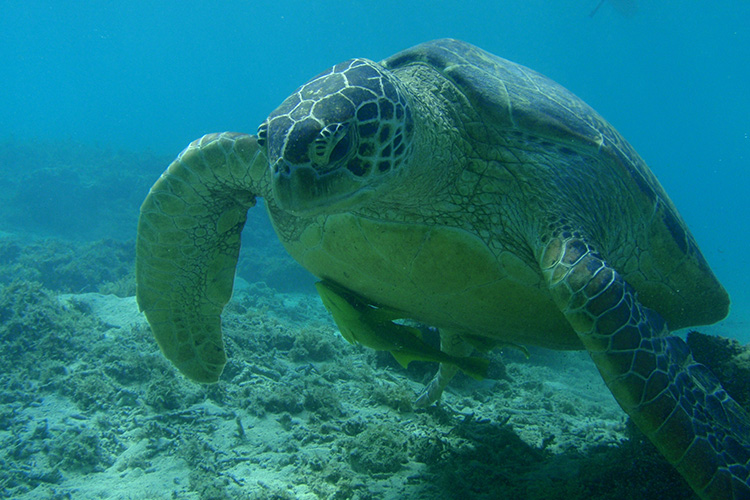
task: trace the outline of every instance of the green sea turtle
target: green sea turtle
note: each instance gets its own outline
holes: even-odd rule
[[[530,344],[559,349],[586,349],[621,406],[703,499],[750,499],[750,425],[746,414],[705,367],[695,362],[685,342],[667,330],[715,322],[727,316],[729,300],[664,189],[630,145],[597,113],[561,86],[533,71],[456,40],[438,40],[407,49],[379,63],[357,58],[335,65],[299,88],[262,123],[256,136],[236,133],[207,134],[184,150],[152,188],[141,209],[137,246],[137,298],[165,355],[191,380],[216,382],[226,361],[221,334],[221,311],[230,298],[246,212],[262,196],[282,244],[297,261],[330,286],[320,289],[329,301],[349,300],[352,307],[379,309],[399,314],[349,316],[354,337],[385,327],[396,345],[409,330],[388,328],[387,321],[399,315],[439,328],[446,361],[471,353],[471,345]],[[456,370],[456,363],[445,362],[419,402],[433,402]]]

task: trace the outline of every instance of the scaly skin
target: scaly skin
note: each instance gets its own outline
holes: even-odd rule
[[[555,300],[589,352],[604,380],[622,407],[671,464],[675,466],[701,498],[708,500],[750,499],[750,421],[746,413],[724,390],[713,374],[704,366],[694,361],[687,344],[678,337],[669,335],[665,322],[657,313],[640,304],[632,287],[580,238],[556,236],[550,240],[541,256],[541,266]]]
[[[240,245],[240,234],[245,224],[247,210],[255,204],[255,196],[268,191],[264,178],[268,162],[259,149],[254,136],[240,134],[224,133],[207,135],[193,143],[184,150],[155,184],[141,207],[136,253],[137,300],[140,308],[146,315],[162,352],[188,377],[199,382],[212,383],[217,381],[226,362],[221,332],[221,312],[231,296]]]

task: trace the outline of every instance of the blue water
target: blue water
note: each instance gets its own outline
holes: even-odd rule
[[[460,38],[498,55],[537,70],[564,85],[596,109],[628,139],[657,175],[693,232],[710,264],[733,298],[730,317],[707,330],[750,343],[750,97],[750,0],[728,0],[720,2],[608,0],[590,17],[599,0],[425,1],[397,0],[166,2],[0,1],[0,145],[24,145],[20,153],[0,154],[1,196],[9,196],[23,207],[7,217],[0,213],[0,236],[23,229],[67,237],[133,239],[138,205],[149,188],[142,179],[153,179],[186,144],[206,133],[229,130],[254,133],[259,123],[297,86],[333,64],[356,56],[379,60],[420,42],[443,37]],[[64,143],[114,152],[94,182],[89,179],[98,157],[90,152],[87,170],[76,171],[76,161],[54,156]],[[27,151],[39,143],[60,163],[52,173],[37,165],[40,175],[21,178],[19,157],[38,158]],[[101,204],[114,199],[132,208],[132,213],[98,215]],[[128,161],[147,154],[149,162]]]

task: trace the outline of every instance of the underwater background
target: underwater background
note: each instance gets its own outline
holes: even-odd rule
[[[732,299],[729,318],[700,331],[750,343],[750,1],[565,0],[458,1],[281,1],[151,2],[0,1],[0,429],[0,498],[378,499],[393,498],[547,498],[551,499],[692,498],[684,482],[630,424],[611,396],[585,353],[559,353],[534,348],[529,359],[514,350],[491,353],[492,375],[480,383],[460,375],[437,407],[414,412],[411,400],[436,367],[415,362],[405,371],[386,355],[346,344],[325,312],[312,286],[314,279],[285,255],[261,207],[252,209],[244,232],[235,295],[225,311],[224,326],[230,361],[219,385],[205,387],[186,382],[161,355],[134,301],[134,242],[139,206],[154,181],[186,144],[206,133],[226,130],[253,133],[269,112],[301,84],[333,64],[356,56],[379,60],[420,42],[443,37],[457,38],[534,69],[564,85],[604,116],[637,150],[664,185]]]

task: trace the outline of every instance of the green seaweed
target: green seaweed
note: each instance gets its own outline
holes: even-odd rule
[[[303,405],[306,410],[314,413],[323,421],[344,416],[344,411],[342,407],[340,398],[331,384],[319,380],[314,383],[309,384],[304,392],[304,400]]]
[[[400,470],[407,461],[407,441],[404,433],[393,426],[380,424],[371,426],[351,439],[349,446],[349,461],[354,471],[369,474],[392,473]]]
[[[320,361],[331,361],[338,357],[340,350],[336,344],[336,338],[320,330],[302,329],[294,339],[294,343],[289,353],[291,359],[298,362],[309,361],[319,362]]]
[[[703,334],[696,331],[690,331],[687,335],[687,342],[696,361],[709,367],[719,380],[726,391],[741,405],[745,407],[750,407],[750,347],[741,345],[737,340]]]
[[[134,244],[130,242],[120,242],[111,239],[91,242],[68,241],[54,238],[36,239],[24,239],[14,236],[0,238],[0,284],[8,284],[15,280],[39,282],[44,288],[56,292],[71,293],[92,292],[111,293],[121,297],[134,295]]]
[[[100,434],[94,429],[82,426],[78,426],[67,429],[50,440],[48,455],[49,462],[57,464],[62,470],[86,473],[101,471],[114,463],[114,457],[102,445]]]
[[[233,357],[218,385],[203,387],[187,382],[162,358],[147,326],[116,328],[95,318],[86,296],[67,298],[63,308],[52,290],[40,283],[17,279],[0,284],[0,346],[9,360],[0,371],[0,429],[0,495],[15,499],[29,493],[46,498],[75,498],[71,481],[96,481],[112,470],[123,477],[152,474],[166,461],[183,461],[192,473],[164,490],[164,496],[207,498],[294,498],[359,499],[407,496],[412,499],[519,498],[554,500],[636,498],[645,490],[667,500],[692,497],[683,480],[634,429],[629,441],[581,450],[556,448],[555,435],[543,435],[536,447],[520,439],[515,430],[522,421],[507,412],[511,402],[524,399],[523,408],[581,420],[600,415],[571,397],[564,398],[541,377],[527,378],[529,362],[521,355],[492,353],[495,381],[479,385],[462,375],[439,405],[415,412],[410,404],[421,383],[434,374],[434,367],[412,366],[405,373],[388,357],[345,343],[313,303],[295,296],[288,299],[261,285],[247,288],[262,295],[244,294],[233,300],[224,319],[226,345]],[[3,259],[25,267],[24,246],[7,245]],[[277,481],[260,484],[248,470],[262,470]],[[291,303],[309,305],[296,315],[276,310]],[[711,356],[739,363],[746,355],[737,349],[732,356]],[[532,363],[547,367],[552,361],[535,353]]]

